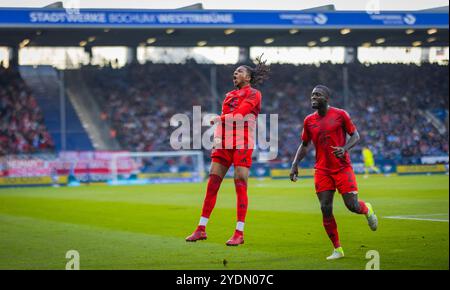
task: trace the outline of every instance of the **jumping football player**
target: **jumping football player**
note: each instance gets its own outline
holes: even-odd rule
[[[315,177],[314,175],[315,188],[321,207],[324,228],[334,246],[334,252],[326,259],[331,260],[344,257],[344,252],[339,240],[337,225],[333,213],[333,199],[336,188],[342,196],[346,207],[352,212],[365,215],[371,230],[376,231],[378,224],[377,218],[370,204],[358,199],[358,188],[348,152],[359,140],[359,134],[348,113],[344,110],[329,106],[328,102],[331,95],[330,89],[322,85],[318,85],[312,90],[311,101],[312,108],[317,111],[309,115],[305,119],[301,138],[302,142],[299,147],[292,164],[290,175],[290,179],[295,182],[298,176],[298,163],[306,156],[308,145],[313,141],[316,151]],[[351,136],[347,142],[347,135]]]
[[[237,199],[237,222],[235,231],[231,238],[225,244],[229,246],[236,246],[244,243],[244,226],[248,205],[247,186],[247,182],[252,161],[253,144],[249,140],[249,126],[255,126],[255,122],[245,122],[243,128],[234,124],[231,133],[225,127],[229,119],[250,116],[256,118],[261,110],[261,92],[252,87],[258,84],[262,83],[267,79],[269,71],[269,67],[258,57],[256,67],[252,67],[244,65],[239,66],[233,73],[233,83],[236,89],[227,93],[222,106],[222,114],[212,121],[222,128],[221,132],[214,136],[215,144],[219,144],[222,146],[215,146],[211,154],[212,163],[200,220],[198,226],[194,232],[185,239],[189,242],[207,239],[206,226],[216,202],[218,192],[223,179],[231,165],[234,165],[234,180]],[[231,143],[232,146],[226,146]]]

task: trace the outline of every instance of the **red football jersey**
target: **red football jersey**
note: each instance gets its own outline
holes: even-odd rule
[[[221,122],[222,120],[222,134],[219,134],[217,130],[216,131],[215,139],[221,135],[222,139],[222,149],[228,149],[232,141],[233,144],[233,149],[238,148],[238,149],[253,148],[254,144],[253,139],[253,133],[256,129],[256,121],[261,109],[261,92],[253,88],[249,85],[240,88],[227,93],[224,101],[222,107]],[[252,118],[247,122],[243,122],[243,127],[237,127],[235,122],[231,125],[227,122],[230,118],[239,119],[239,117],[245,117],[251,114]]]
[[[334,173],[352,165],[347,151],[342,159],[335,157],[332,146],[339,147],[343,147],[346,143],[346,134],[352,134],[357,130],[348,113],[344,110],[332,107],[329,107],[329,109],[325,116],[321,116],[316,112],[307,116],[305,119],[301,139],[305,142],[313,142],[316,149],[316,161],[315,168],[324,173]]]

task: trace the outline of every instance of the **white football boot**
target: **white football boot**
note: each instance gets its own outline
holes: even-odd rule
[[[376,214],[375,214],[372,206],[370,203],[366,203],[367,208],[368,206],[368,211],[366,215],[366,216],[368,223],[369,226],[372,231],[376,231],[378,227],[378,220]]]
[[[325,259],[329,260],[332,260],[339,259],[344,257],[344,252],[342,247],[338,247],[340,248],[335,248],[333,251],[332,255],[329,256]]]

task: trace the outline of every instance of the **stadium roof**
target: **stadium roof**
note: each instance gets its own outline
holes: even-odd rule
[[[422,12],[385,12],[369,14],[365,12],[331,11],[324,9],[317,11],[251,11],[207,10],[140,10],[88,9],[77,10],[46,8],[40,9],[36,8],[0,9],[0,46],[137,46],[141,45],[156,46],[311,46],[448,46],[448,7],[444,9]]]

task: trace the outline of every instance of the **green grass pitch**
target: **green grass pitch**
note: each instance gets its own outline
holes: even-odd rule
[[[235,225],[235,195],[232,180],[226,180],[220,190],[216,206],[207,228],[208,240],[195,243],[185,243],[184,238],[193,231],[198,221],[206,184],[185,184],[111,187],[97,185],[67,188],[22,188],[0,189],[0,269],[65,269],[67,251],[72,249],[80,252],[80,269],[365,269],[367,251],[375,250],[380,253],[380,269],[449,269],[449,177],[444,175],[424,176],[372,176],[368,179],[358,178],[361,199],[371,202],[379,218],[379,230],[371,232],[364,217],[353,214],[346,210],[340,196],[336,194],[334,204],[339,233],[347,257],[334,261],[326,261],[325,257],[331,253],[332,248],[323,228],[319,205],[314,192],[312,179],[303,179],[296,183],[285,180],[251,180],[249,184],[249,209],[246,224],[245,245],[237,247],[225,247],[225,241],[232,235]],[[227,265],[222,264],[224,259],[228,261]]]

